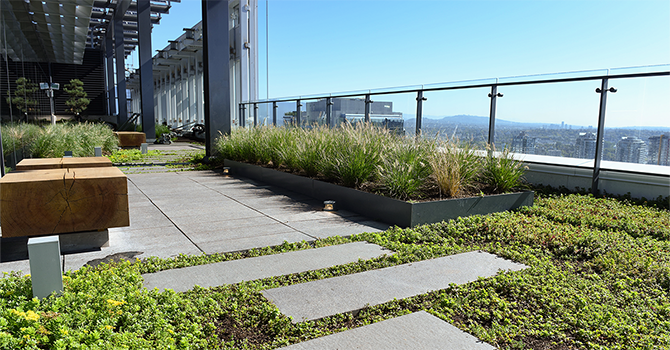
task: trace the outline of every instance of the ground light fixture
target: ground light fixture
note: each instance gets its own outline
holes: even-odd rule
[[[230,175],[230,167],[223,167],[223,175]]]
[[[324,201],[324,211],[336,211],[336,201],[332,200],[328,200]]]

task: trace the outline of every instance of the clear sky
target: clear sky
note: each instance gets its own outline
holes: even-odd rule
[[[266,0],[259,0],[259,22],[260,96],[265,99],[268,79],[271,98],[427,84],[478,79],[662,64],[670,64],[670,1],[632,0],[537,0],[533,1],[367,0],[348,1],[334,0],[269,0],[269,76],[266,71],[265,28]],[[598,107],[597,82],[504,88],[505,97],[498,103],[499,118],[518,121],[537,121],[537,115],[576,125],[594,125]],[[633,81],[610,81],[620,91],[608,98],[608,126],[639,125],[670,126],[670,78],[650,78]],[[424,114],[435,117],[459,114],[488,115],[487,89],[445,93],[432,93],[424,106]],[[175,4],[153,32],[154,49],[159,49],[183,33],[182,28],[191,27],[201,19],[201,1],[183,0]],[[409,116],[414,114],[414,95],[396,95],[383,98],[394,102],[394,108]]]

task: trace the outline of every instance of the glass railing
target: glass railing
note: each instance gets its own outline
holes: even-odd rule
[[[565,166],[589,167],[593,169],[593,192],[597,193],[600,169],[646,173],[668,176],[670,168],[653,169],[659,167],[670,167],[670,98],[670,64],[661,65],[465,81],[416,86],[379,89],[264,100],[263,103],[277,105],[277,125],[291,124],[296,126],[325,125],[336,127],[343,123],[369,122],[387,127],[411,137],[454,139],[472,144],[477,149],[485,149],[489,146],[498,150],[509,149],[519,158],[527,161]],[[252,106],[262,101],[244,101],[241,106]]]

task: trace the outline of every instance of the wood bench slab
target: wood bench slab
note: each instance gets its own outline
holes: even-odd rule
[[[70,157],[66,158],[34,158],[21,160],[16,166],[16,171],[40,170],[49,169],[72,168],[99,167],[112,167],[112,162],[106,157]]]
[[[129,226],[127,178],[117,167],[95,167],[91,168],[57,169],[37,170],[22,172],[10,172],[0,179],[0,220],[2,224],[2,237],[10,237],[35,236],[77,232],[102,230],[113,227]]]
[[[122,147],[140,147],[142,143],[146,143],[146,134],[142,132],[119,131],[115,133],[119,140],[118,146]]]

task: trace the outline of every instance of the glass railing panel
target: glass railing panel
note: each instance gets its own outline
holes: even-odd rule
[[[296,101],[286,101],[284,102],[277,102],[277,126],[284,126],[295,125],[296,121]]]
[[[555,73],[545,74],[540,74],[506,77],[498,78],[498,84],[516,83],[523,82],[538,82],[555,80],[572,79],[605,76],[609,73],[607,69],[601,69],[599,70],[593,70],[575,71]]]
[[[547,158],[543,161],[562,163],[569,162],[560,158],[575,158],[569,161],[571,165],[591,164],[594,159],[599,105],[599,94],[595,93],[595,88],[600,86],[600,80],[583,81],[507,86],[498,87],[498,93],[502,93],[503,97],[497,97],[497,107],[494,144],[497,150],[508,149],[520,155],[523,159],[532,160],[537,156],[554,157],[553,161]]]
[[[272,123],[272,103],[258,103],[257,106],[258,106],[257,119],[257,125],[271,125]]]
[[[470,144],[477,149],[485,149],[488,135],[489,115],[489,99],[486,94],[491,90],[487,87],[460,89],[438,91],[427,91],[423,93],[426,99],[423,103],[422,136],[428,138],[434,138],[456,140]],[[410,123],[406,123],[406,130],[408,134],[415,134],[415,120]]]
[[[416,111],[416,92],[408,92],[406,93],[394,93],[375,95],[371,95],[370,99],[374,102],[370,104],[370,122],[374,125],[388,129],[393,133],[401,136],[408,135],[414,135],[413,133],[408,134],[405,129],[408,123],[411,124],[415,117]],[[364,117],[364,113],[361,115]]]
[[[605,125],[603,157],[603,161],[610,161],[620,163],[616,164],[603,163],[601,167],[620,167],[624,166],[632,170],[653,171],[641,165],[647,164],[665,166],[670,166],[670,97],[670,77],[666,76],[652,77],[609,79],[609,86],[617,89],[616,93],[608,92]]]
[[[331,127],[337,127],[345,123],[350,123],[355,124],[363,120],[365,105],[365,95],[361,96],[339,97],[333,97],[331,101],[332,102]],[[305,119],[308,124],[326,125],[327,109],[326,98],[321,99],[307,100],[303,102],[305,110]]]

